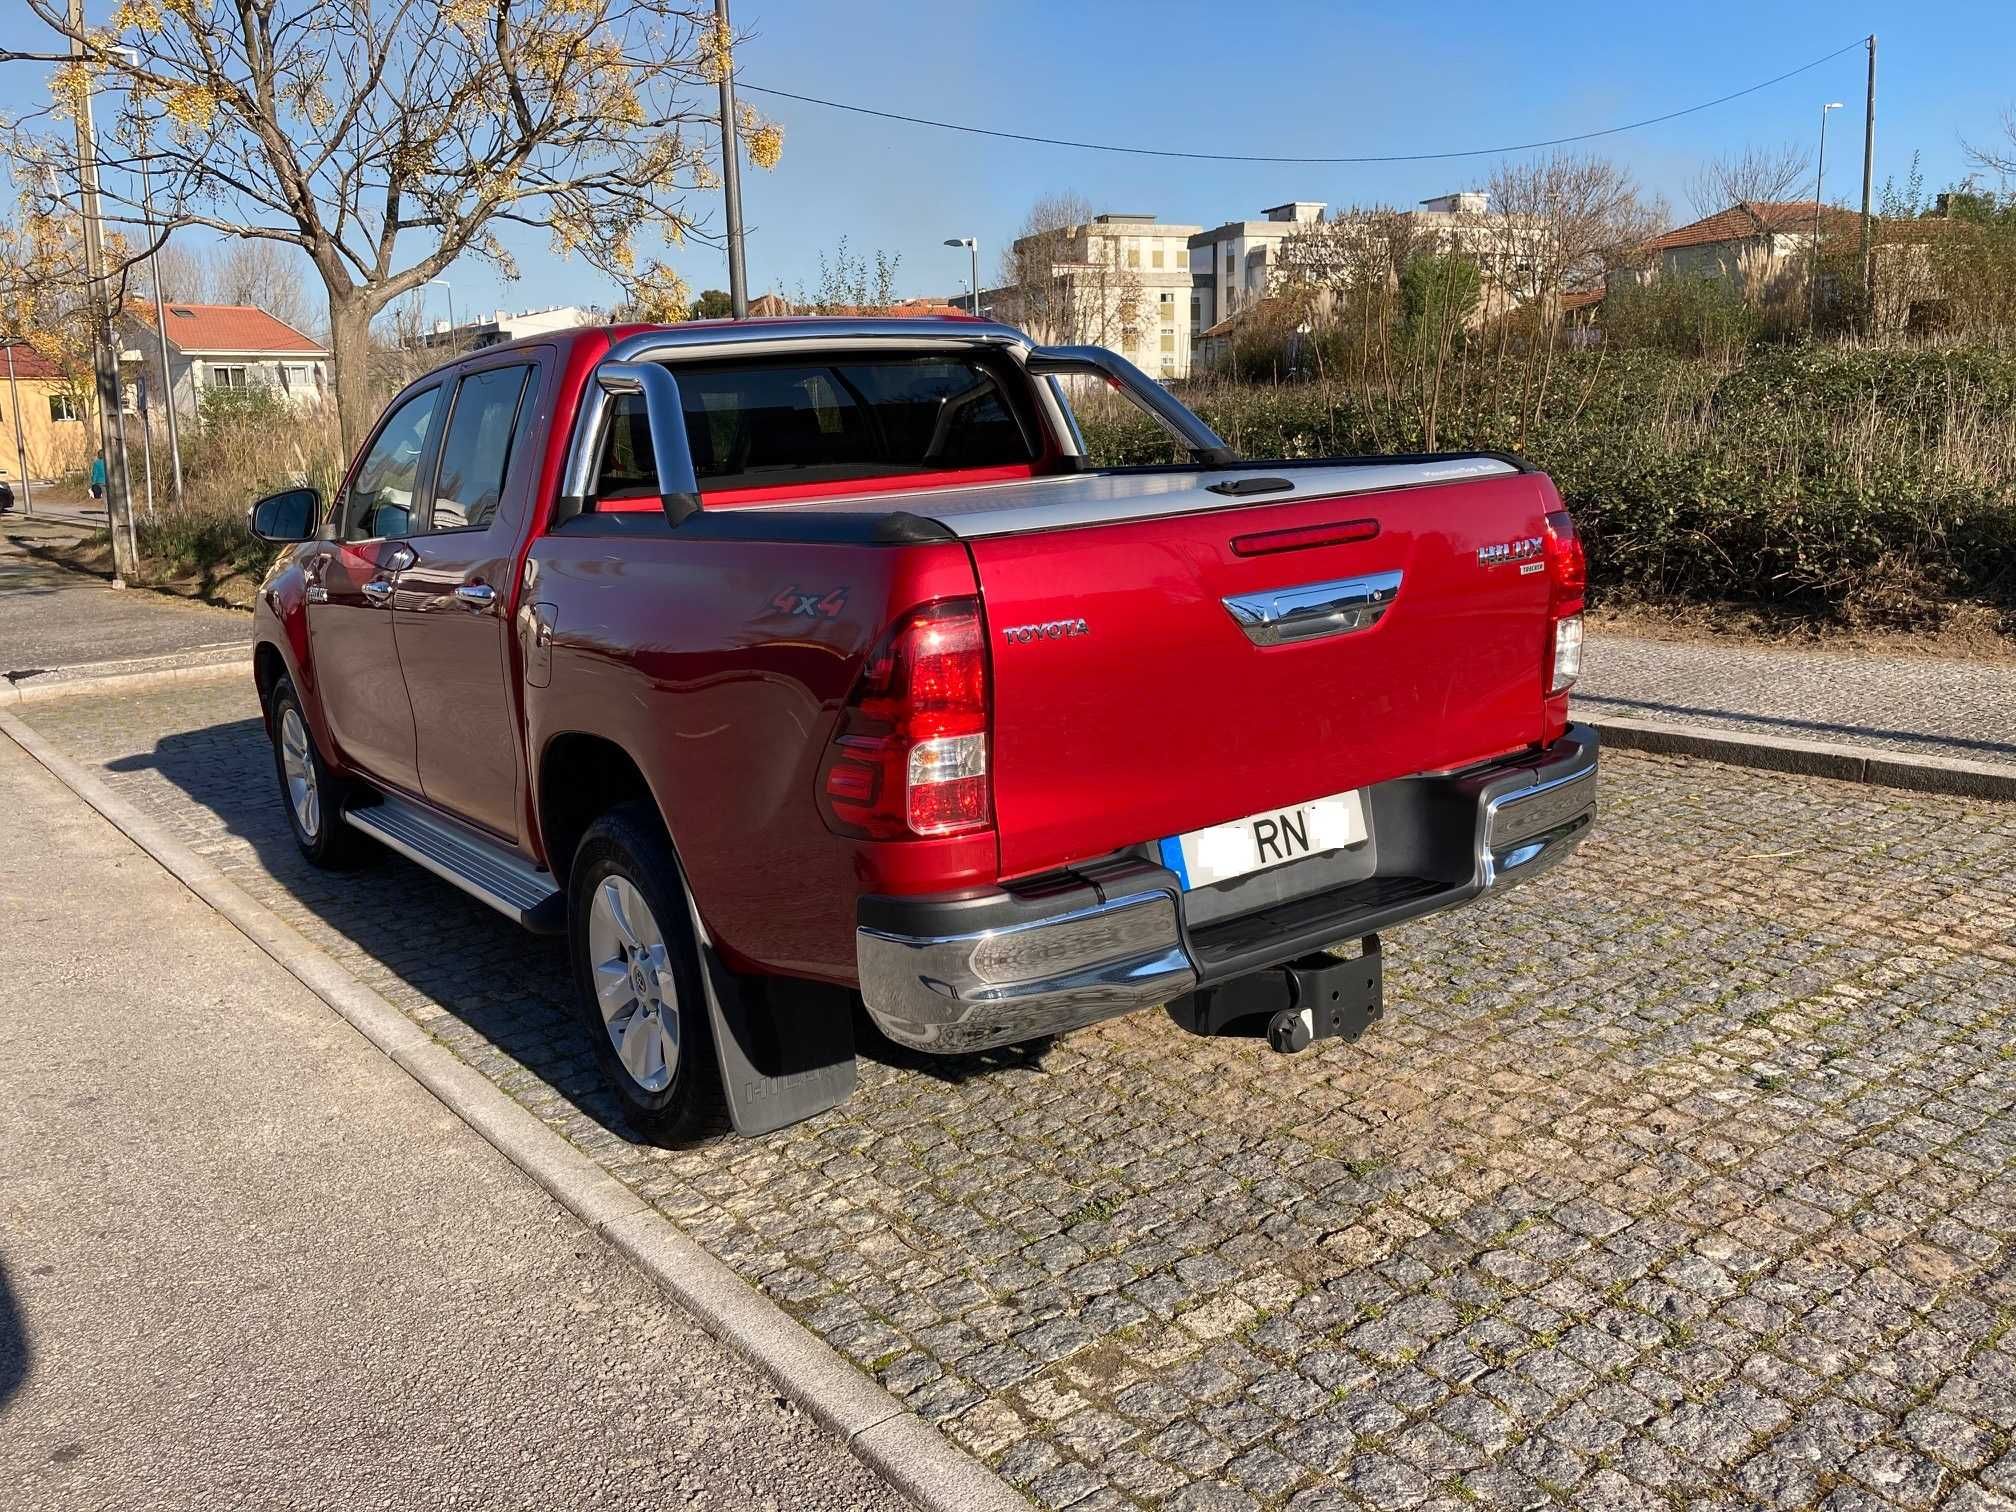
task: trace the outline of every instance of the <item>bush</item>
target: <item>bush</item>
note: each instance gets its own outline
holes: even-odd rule
[[[1782,608],[1850,623],[1936,624],[1957,596],[2016,609],[2016,356],[1986,350],[1901,352],[1808,346],[1754,351],[1738,369],[1655,351],[1555,353],[1547,384],[1534,376],[1534,357],[1494,379],[1475,363],[1454,387],[1438,423],[1440,449],[1522,450],[1552,477],[1588,542],[1595,597],[1733,602]],[[1194,385],[1183,396],[1243,456],[1297,458],[1417,449],[1423,430],[1405,396],[1344,384]],[[1102,461],[1166,460],[1169,447],[1151,424],[1103,411],[1084,417],[1088,442]],[[1520,394],[1541,392],[1538,415],[1521,415]]]
[[[1652,349],[1684,356],[1734,360],[1762,334],[1762,316],[1735,287],[1725,281],[1702,278],[1669,278],[1645,285],[1624,281],[1605,298],[1602,314],[1605,339],[1626,346]]]

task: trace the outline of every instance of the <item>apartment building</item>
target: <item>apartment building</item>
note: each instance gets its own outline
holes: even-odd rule
[[[1151,375],[1168,381],[1189,376],[1191,362],[1191,242],[1200,227],[1161,223],[1153,214],[1105,213],[1085,223],[1018,239],[1014,244],[1015,282],[982,294],[982,311],[1020,326],[1042,342],[1097,344],[1117,351]]]
[[[1261,221],[1232,221],[1189,237],[1188,248],[1192,277],[1188,318],[1193,336],[1223,321],[1265,296],[1277,260],[1281,241],[1322,218],[1326,206],[1321,202],[1295,201],[1264,209]]]

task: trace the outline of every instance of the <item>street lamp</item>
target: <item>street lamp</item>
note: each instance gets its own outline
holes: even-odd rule
[[[422,287],[439,284],[447,293],[447,298],[450,328],[448,334],[449,342],[453,342],[456,323],[452,287],[447,280],[440,278],[433,278],[425,281]]]
[[[1809,286],[1809,304],[1808,321],[1810,330],[1814,324],[1817,301],[1818,263],[1822,224],[1821,220],[1824,189],[1824,164],[1826,131],[1828,114],[1834,110],[1844,108],[1843,102],[1830,102],[1823,105],[1821,115],[1818,156],[1816,166],[1816,192]]]
[[[979,314],[977,282],[977,240],[971,236],[967,237],[945,239],[944,245],[955,248],[962,247],[969,251],[970,263],[970,293],[971,313],[977,318]]]

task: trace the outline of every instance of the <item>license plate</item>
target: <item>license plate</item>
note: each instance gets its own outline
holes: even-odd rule
[[[1207,886],[1309,856],[1356,844],[1367,838],[1362,793],[1351,791],[1161,840],[1160,849],[1163,864],[1178,874],[1186,890]]]

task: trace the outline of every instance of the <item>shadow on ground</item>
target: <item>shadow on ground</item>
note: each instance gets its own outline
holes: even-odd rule
[[[0,1261],[0,1409],[4,1407],[25,1383],[30,1372],[31,1352],[25,1323],[8,1277],[5,1261]]]
[[[111,760],[105,768],[116,775],[151,771],[166,780],[227,834],[248,844],[266,883],[214,844],[195,843],[264,902],[274,882],[307,917],[289,921],[401,1008],[415,1014],[470,1062],[495,1075],[495,1052],[502,1051],[609,1133],[632,1142],[642,1139],[604,1084],[577,1013],[565,941],[529,934],[430,873],[396,855],[367,848],[364,865],[338,874],[314,868],[299,852],[280,802],[264,725],[255,717],[170,735],[147,752]],[[925,1055],[888,1042],[859,1010],[854,1013],[856,1051],[866,1062],[954,1084],[1009,1068],[1039,1066],[1051,1040],[955,1058]],[[693,1143],[730,1135],[725,1107],[717,1096]],[[428,1019],[436,1003],[461,1025],[461,1034]]]
[[[1633,712],[1671,715],[1686,719],[1722,721],[1748,726],[1760,725],[1807,735],[1832,736],[1889,741],[1933,749],[1948,748],[2016,758],[2016,743],[1972,739],[1956,735],[1760,714],[1754,711],[1725,709],[1596,694],[1577,695],[1580,705],[1602,705]]]

